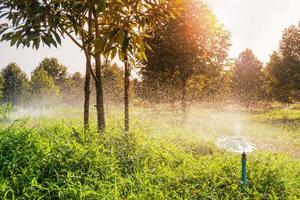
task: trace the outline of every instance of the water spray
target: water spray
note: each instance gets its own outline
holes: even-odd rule
[[[242,188],[242,192],[246,191],[245,190],[246,184],[247,175],[246,174],[246,154],[244,151],[242,154],[242,161],[241,159],[242,163],[242,169],[241,178]]]

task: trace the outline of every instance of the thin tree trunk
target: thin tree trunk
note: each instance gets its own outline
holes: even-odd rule
[[[104,103],[103,94],[102,81],[102,77],[101,55],[101,51],[100,53],[98,48],[97,50],[97,44],[96,46],[94,60],[95,58],[95,72],[96,74],[94,78],[95,78],[96,96],[96,100],[97,120],[97,126],[99,131],[102,132],[104,131],[105,127],[105,118]],[[101,35],[98,24],[98,19],[96,15],[94,15],[94,19],[93,22],[95,30],[95,39],[100,39]]]
[[[88,45],[87,50],[85,50],[86,62],[86,74],[85,78],[84,95],[85,96],[84,103],[84,130],[87,130],[89,127],[89,114],[90,96],[90,87],[91,73],[94,73],[90,70],[92,69],[91,57],[90,53],[91,49],[91,45]],[[91,9],[88,14],[88,39],[90,39],[93,37],[92,28],[92,14]],[[83,46],[86,41],[86,39],[83,34],[82,36]]]
[[[182,122],[183,126],[185,124],[187,115],[186,116],[187,109],[186,94],[186,81],[187,83],[186,79],[183,78],[182,81],[182,95],[181,99],[182,107]]]
[[[129,91],[130,83],[129,79],[130,75],[130,71],[129,66],[127,53],[125,50],[124,57],[124,66],[125,70],[124,85],[124,106],[125,114],[124,119],[125,125],[124,129],[126,133],[127,132],[129,131]]]
[[[97,122],[98,130],[102,132],[105,128],[105,113],[104,108],[103,91],[102,84],[101,65],[101,59],[100,54],[97,53],[95,57],[96,72],[96,76],[97,80],[95,80],[96,92],[96,102],[97,118]]]
[[[90,64],[90,59],[87,58],[86,61],[86,74],[85,78],[84,93],[84,130],[87,130],[89,127],[89,111],[90,93],[90,68],[91,62]]]

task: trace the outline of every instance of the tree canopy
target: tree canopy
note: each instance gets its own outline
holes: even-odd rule
[[[267,89],[271,98],[285,102],[289,102],[300,99],[300,22],[298,26],[291,26],[284,30],[282,38],[280,42],[279,50],[271,55],[270,60],[266,67],[265,72],[267,76]]]
[[[20,104],[24,102],[26,98],[26,94],[28,90],[28,80],[27,76],[16,63],[11,63],[5,67],[1,72],[3,79],[3,89],[2,93],[3,95],[2,102],[6,103],[10,103],[14,106]]]
[[[239,100],[241,103],[245,103],[248,105],[254,102],[259,99],[263,93],[262,87],[261,87],[263,83],[262,81],[262,77],[261,72],[263,65],[261,61],[259,61],[257,57],[256,57],[251,49],[247,49],[240,53],[238,57],[235,61],[233,72],[233,77],[234,91],[235,95]]]
[[[32,73],[30,85],[31,83],[31,93],[33,97],[32,99],[33,101],[41,106],[49,106],[49,105],[54,103],[55,100],[57,100],[58,95],[60,91],[58,86],[56,85],[54,80],[52,76],[49,76],[47,71],[42,68],[38,68]]]
[[[162,90],[158,89],[159,85],[167,88],[167,85],[174,85],[167,91],[177,90],[181,87],[181,93],[183,108],[185,110],[186,87],[191,77],[204,74],[212,76],[220,73],[224,67],[225,61],[227,57],[227,52],[230,45],[229,41],[230,35],[217,20],[214,14],[206,4],[198,1],[186,1],[182,6],[181,12],[176,18],[160,24],[153,30],[149,30],[149,34],[153,36],[146,41],[152,50],[146,50],[147,61],[142,69],[143,81],[149,84],[147,88],[156,88],[159,97]],[[172,93],[177,96],[175,91]]]
[[[67,73],[67,68],[63,65],[59,63],[58,59],[54,58],[44,58],[39,64],[37,68],[34,70],[40,70],[42,69],[46,71],[48,75],[52,77],[56,84],[59,85],[63,83],[67,78],[68,74]]]

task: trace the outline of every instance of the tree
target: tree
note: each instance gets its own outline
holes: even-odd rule
[[[125,132],[129,132],[129,100],[130,78],[130,71],[136,60],[136,58],[142,60],[146,59],[145,50],[147,46],[144,41],[147,36],[145,30],[151,28],[158,21],[162,21],[171,16],[177,8],[176,1],[136,0],[131,0],[127,1],[106,1],[107,7],[102,18],[106,22],[105,25],[110,24],[104,28],[110,30],[107,36],[107,40],[104,50],[104,55],[108,51],[112,59],[118,53],[119,58],[124,64],[124,128]],[[97,66],[96,68],[96,74],[97,72]]]
[[[113,103],[118,103],[122,102],[122,98],[124,94],[123,87],[123,76],[124,72],[115,64],[111,65],[109,65],[103,68],[103,86],[105,99]]]
[[[46,71],[48,75],[52,77],[56,85],[61,86],[65,80],[66,80],[68,75],[67,70],[67,69],[64,65],[60,64],[57,58],[44,58],[39,64],[37,68],[34,70],[38,70],[42,69]]]
[[[143,81],[148,81],[151,88],[152,84],[158,81],[165,86],[165,80],[173,80],[172,83],[174,88],[181,88],[181,100],[183,116],[183,120],[185,118],[187,106],[186,100],[187,92],[187,84],[191,77],[202,74],[209,74],[212,76],[221,71],[224,66],[224,62],[227,56],[227,52],[229,45],[229,33],[225,31],[222,25],[218,23],[213,13],[208,7],[208,6],[201,2],[188,1],[181,6],[183,12],[174,19],[157,26],[158,27],[148,33],[154,36],[147,41],[152,50],[148,50],[146,53],[148,60],[142,70],[143,77]],[[165,77],[162,82],[159,80],[161,77]]]
[[[14,106],[16,105],[20,105],[24,103],[25,97],[28,87],[28,80],[27,76],[16,63],[11,63],[4,68],[1,73],[2,73],[3,81],[3,97],[2,102],[6,103],[10,103]]]
[[[261,96],[263,92],[262,87],[262,76],[261,72],[263,65],[256,57],[251,49],[246,49],[241,53],[235,61],[235,64],[233,72],[233,84],[235,94],[239,100],[240,101],[249,105],[262,98],[262,96]]]
[[[61,90],[63,101],[63,102],[69,105],[78,105],[83,102],[83,98],[82,91],[84,87],[84,79],[81,74],[82,73],[76,72],[75,73],[69,76],[64,82],[63,87],[62,85]]]
[[[36,102],[39,106],[40,107],[48,107],[53,104],[58,97],[58,96],[60,92],[59,88],[55,83],[53,77],[48,75],[48,73],[45,69],[41,68],[37,68],[32,74],[30,83],[31,87],[32,102]]]
[[[187,94],[189,101],[193,101],[195,102],[200,101],[215,102],[213,103],[220,102],[225,102],[223,101],[229,100],[230,90],[231,85],[232,87],[232,82],[231,71],[227,70],[225,71],[224,69],[224,71],[216,76],[210,76],[204,75],[194,76],[188,81],[187,86]]]
[[[291,26],[284,30],[282,38],[280,42],[279,50],[271,55],[270,60],[267,65],[266,69],[264,70],[266,75],[267,85],[266,87],[270,97],[276,100],[284,102],[291,102],[294,100],[300,100],[300,22],[298,26]]]

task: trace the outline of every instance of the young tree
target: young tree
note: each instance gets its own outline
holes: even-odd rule
[[[251,49],[246,49],[241,53],[235,61],[235,64],[233,72],[233,80],[234,90],[235,94],[242,103],[246,103],[248,105],[255,102],[260,99],[262,98],[262,92],[263,94],[262,86],[263,82],[262,81],[262,72],[261,72],[263,65],[256,57],[253,53]]]
[[[80,105],[83,101],[84,97],[83,96],[82,91],[84,87],[84,79],[81,74],[82,73],[76,72],[68,77],[64,82],[63,87],[62,85],[61,90],[63,102],[69,105]]]
[[[56,85],[53,77],[47,74],[49,73],[45,70],[46,69],[41,68],[37,68],[32,74],[30,84],[31,88],[32,102],[38,103],[39,107],[48,107],[54,104],[52,103],[56,101],[59,96],[60,91],[58,86]]]
[[[154,36],[147,41],[152,50],[147,51],[147,56],[148,60],[142,70],[144,82],[149,78],[149,83],[155,83],[161,77],[166,75],[166,79],[175,79],[174,84],[173,82],[175,88],[181,88],[181,99],[183,118],[184,120],[185,118],[187,106],[186,100],[187,92],[187,84],[191,77],[202,74],[210,74],[212,75],[222,70],[226,58],[229,45],[229,34],[216,19],[212,11],[204,3],[197,1],[187,1],[181,6],[182,12],[176,18],[165,23],[162,23],[153,31],[149,33]]]
[[[4,68],[1,73],[3,78],[3,95],[2,102],[5,103],[11,103],[13,106],[18,105],[24,103],[26,93],[28,89],[28,79],[26,74],[21,69],[17,64],[13,63],[11,63]]]
[[[56,85],[61,86],[67,78],[68,76],[67,68],[64,65],[60,64],[57,58],[44,58],[39,64],[35,71],[37,70],[44,69],[48,74],[48,75],[52,77],[55,82]]]
[[[124,96],[123,81],[124,72],[115,64],[111,65],[109,65],[103,68],[103,86],[105,99],[113,103],[118,103],[122,102],[122,97]]]
[[[283,33],[278,52],[273,52],[267,65],[265,71],[267,82],[267,89],[270,97],[276,100],[284,102],[292,102],[293,100],[300,101],[300,22],[298,26],[292,26],[286,29]]]
[[[146,36],[145,30],[150,28],[157,23],[156,22],[170,17],[177,8],[176,1],[136,0],[130,0],[128,1],[106,1],[106,8],[101,17],[105,26],[102,30],[110,30],[107,32],[102,32],[103,38],[97,42],[100,44],[105,44],[102,52],[106,55],[110,55],[112,60],[118,53],[120,61],[121,59],[124,63],[124,126],[125,132],[129,132],[129,99],[130,77],[130,72],[131,64],[134,64],[135,58],[142,59],[146,59],[145,51],[146,47],[144,40]],[[97,28],[96,31],[96,38],[102,34],[97,35]],[[96,75],[97,73],[97,61],[96,63]]]

